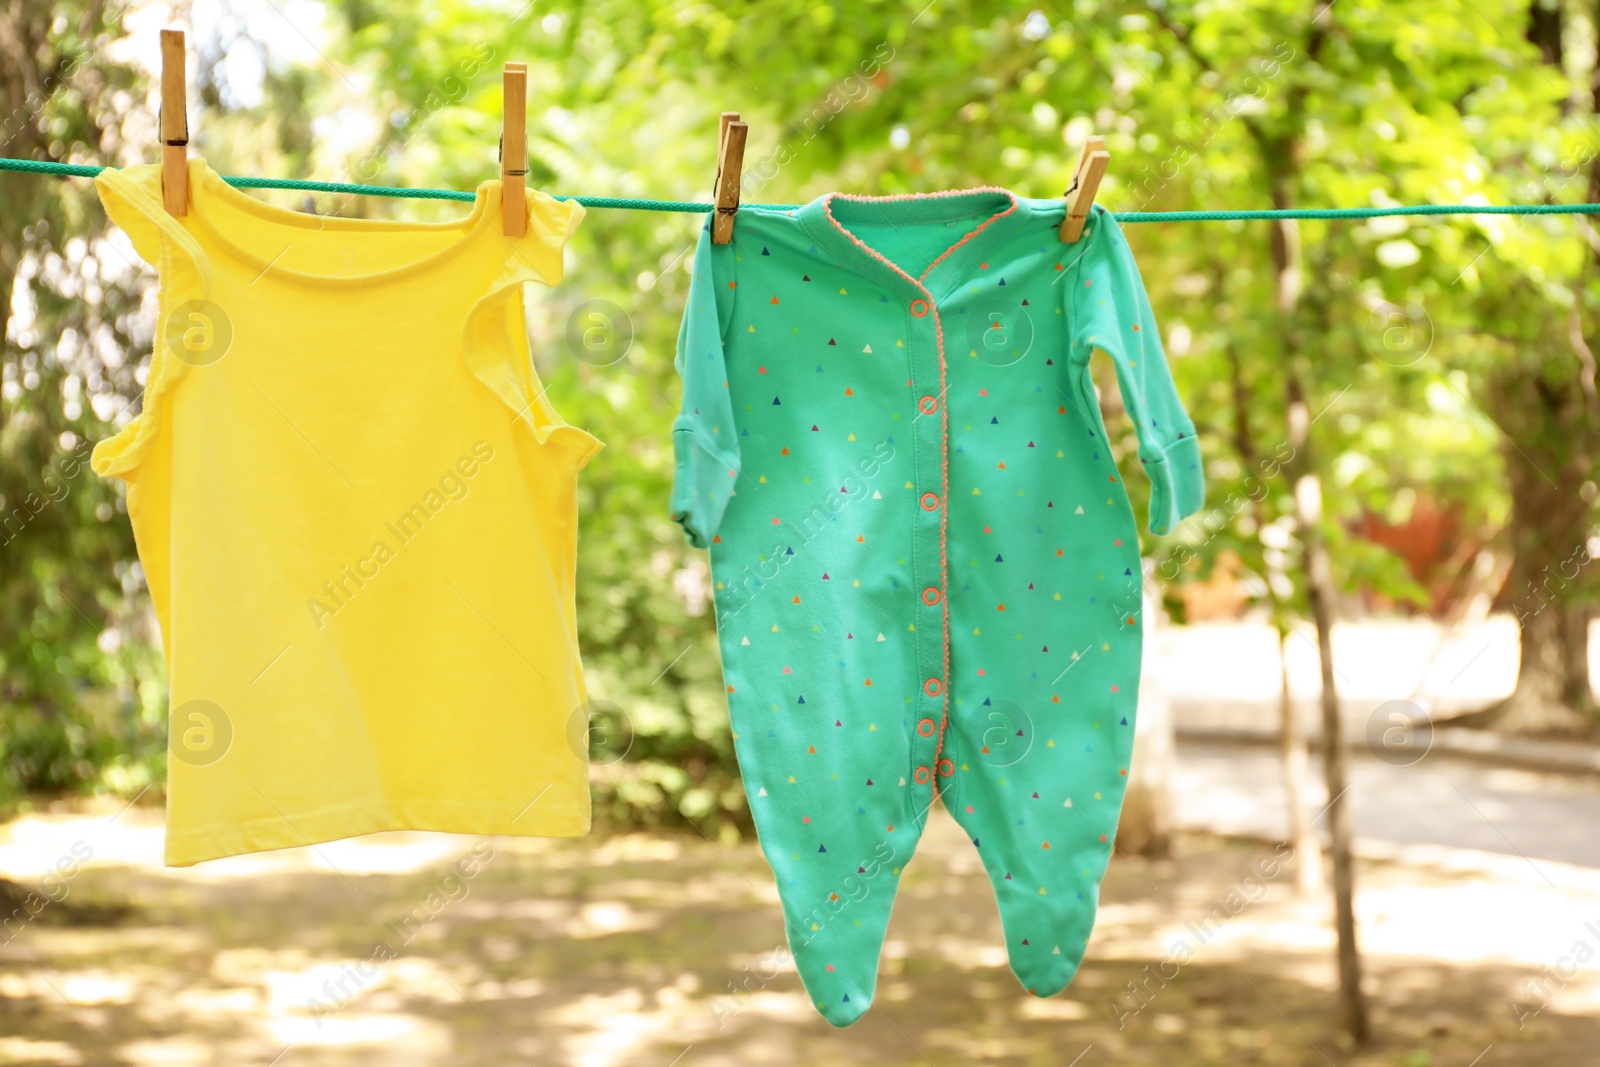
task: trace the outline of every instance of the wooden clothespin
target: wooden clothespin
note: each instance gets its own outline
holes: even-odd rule
[[[160,90],[161,98],[159,121],[162,150],[162,182],[164,205],[169,214],[180,217],[186,215],[188,199],[187,161],[188,128],[186,111],[185,36],[181,30],[161,30],[160,35],[162,69]]]
[[[1065,194],[1066,214],[1058,232],[1064,243],[1076,243],[1081,236],[1099,185],[1109,165],[1110,153],[1106,151],[1104,137],[1092,136],[1087,139],[1077,164],[1072,184]]]
[[[503,72],[503,126],[500,148],[501,180],[504,234],[509,237],[522,237],[526,231],[526,186],[527,164],[526,119],[527,68],[525,63],[506,63]]]
[[[727,244],[731,242],[739,203],[742,177],[742,164],[748,129],[747,124],[739,120],[739,112],[724,112],[720,115],[718,165],[714,189],[714,209],[712,223],[712,238],[714,244]]]

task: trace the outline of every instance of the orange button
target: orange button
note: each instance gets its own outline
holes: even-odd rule
[[[934,414],[938,409],[938,399],[930,395],[922,397],[919,401],[919,407],[923,414]]]
[[[926,316],[929,310],[929,305],[926,300],[919,298],[912,301],[910,305],[910,310],[914,317],[922,317]]]
[[[924,690],[926,694],[933,697],[937,697],[943,690],[943,684],[941,680],[937,678],[930,678],[924,682]]]
[[[939,506],[939,498],[937,494],[932,492],[927,492],[922,495],[921,500],[921,505],[925,511],[935,511]]]
[[[919,784],[925,784],[929,781],[931,776],[929,768],[925,766],[920,766],[915,769],[914,776],[914,780]]]
[[[938,588],[934,587],[928,587],[923,592],[922,597],[925,603],[930,606],[936,605],[940,602],[942,594]]]
[[[928,737],[933,735],[935,728],[935,723],[930,719],[925,718],[918,723],[918,731],[921,736]]]
[[[950,777],[953,773],[953,764],[951,760],[947,758],[939,760],[938,767],[939,774],[944,777]]]

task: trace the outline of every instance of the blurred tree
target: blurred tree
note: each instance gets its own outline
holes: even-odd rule
[[[1284,138],[1290,86],[1304,94],[1293,200],[1323,205],[1504,197],[1582,136],[1555,111],[1567,84],[1541,70],[1536,47],[1511,47],[1494,25],[1526,14],[1526,0],[1448,11],[1420,1],[1334,10],[1323,57],[1305,55],[1306,4],[1267,0],[1226,8],[1084,0],[1069,11],[1025,11],[983,0],[913,9],[873,2],[842,11],[806,0],[640,5],[624,0],[562,0],[507,16],[455,0],[421,6],[336,0],[315,26],[252,22],[225,8],[189,39],[198,58],[196,146],[220,171],[470,188],[493,172],[502,62],[530,61],[532,182],[558,191],[703,200],[710,190],[717,111],[737,108],[752,124],[745,200],[795,203],[830,189],[881,193],[993,183],[1045,197],[1063,190],[1084,136],[1107,133],[1115,161],[1102,198],[1116,208],[1270,205],[1275,187],[1266,149]],[[1400,559],[1351,532],[1368,512],[1398,524],[1421,495],[1456,510],[1474,539],[1504,543],[1513,476],[1495,448],[1496,369],[1537,358],[1530,339],[1562,351],[1575,292],[1592,305],[1594,280],[1576,285],[1585,250],[1569,221],[1375,219],[1279,229],[1302,242],[1301,309],[1285,331],[1270,226],[1220,223],[1128,227],[1207,453],[1213,505],[1175,537],[1149,543],[1171,609],[1182,611],[1176,588],[1232,551],[1263,581],[1260,598],[1288,642],[1308,615],[1304,526],[1296,536],[1285,369],[1297,357],[1320,473],[1332,613],[1372,589],[1398,605],[1426,603]],[[574,265],[562,287],[527,295],[541,372],[565,415],[611,442],[583,480],[579,611],[594,697],[617,704],[631,725],[625,752],[597,753],[600,813],[622,822],[691,821],[711,834],[748,824],[722,710],[707,567],[665,516],[677,384],[670,362],[698,217],[596,210],[573,242]],[[54,548],[83,616],[55,600],[12,545],[5,556],[7,705],[27,713],[101,691],[122,716],[160,706],[154,635],[131,626],[139,583],[125,522],[99,519],[117,497],[90,477],[51,544],[88,537],[87,548]],[[140,293],[105,286],[100,314],[69,277],[59,297],[40,296],[26,339],[12,323],[6,356],[6,432],[36,449],[5,466],[7,512],[64,429],[93,440],[135,406],[149,318],[129,314]],[[25,154],[124,163],[152,157],[148,80],[136,94],[94,7],[9,17],[38,82],[81,41],[89,45],[82,68],[40,113]],[[87,260],[115,254],[93,231],[100,217],[84,184],[8,176],[7,236],[46,220],[11,248],[23,278],[30,240],[61,260],[71,226],[86,234]],[[68,752],[96,737],[116,738],[104,754],[55,779],[26,769],[20,781],[95,783],[133,741],[128,729],[76,731],[53,710],[41,728]],[[433,219],[459,212],[453,205],[266,192],[266,199],[311,211]],[[616,308],[607,341],[589,349],[568,326],[599,301]],[[82,356],[82,424],[64,424],[70,375],[64,351]],[[13,663],[78,648],[65,676]],[[142,774],[160,773],[145,736]],[[1592,40],[1591,15],[1566,30]]]
[[[1592,267],[1600,261],[1600,246],[1587,219],[1575,223],[1590,236],[1590,248],[1571,247],[1559,276],[1549,280],[1530,273],[1496,292],[1485,292],[1486,331],[1497,340],[1495,357],[1487,373],[1490,414],[1504,435],[1510,492],[1511,571],[1497,605],[1517,617],[1521,642],[1518,681],[1512,696],[1479,718],[1497,729],[1515,733],[1588,733],[1597,726],[1589,669],[1589,632],[1597,586],[1588,549],[1597,536],[1594,526],[1595,481],[1600,475],[1600,399],[1596,395],[1594,345],[1600,338],[1594,313],[1596,287]],[[1560,168],[1533,187],[1533,198],[1548,201],[1572,194],[1566,190],[1600,191],[1600,171],[1593,125],[1600,103],[1600,59],[1594,59],[1587,73],[1593,92],[1586,103],[1575,92],[1561,96],[1560,109],[1569,140]],[[1568,85],[1564,5],[1554,0],[1531,0],[1525,35],[1560,85]],[[1514,309],[1512,302],[1542,301],[1550,305],[1547,317],[1531,322]]]
[[[151,633],[137,626],[140,585],[131,538],[116,491],[88,471],[88,452],[111,410],[96,406],[135,385],[136,369],[121,357],[132,344],[128,316],[142,300],[139,288],[108,284],[106,275],[127,274],[129,252],[107,241],[92,191],[56,181],[8,177],[0,212],[0,312],[6,346],[0,361],[0,809],[12,808],[30,790],[74,790],[104,781],[135,793],[159,771],[165,692]],[[53,5],[9,4],[0,13],[0,153],[10,156],[96,163],[114,140],[107,133],[129,106],[133,72],[97,57],[117,30],[100,2]]]
[[[1333,623],[1350,589],[1375,588],[1396,601],[1426,604],[1426,597],[1393,555],[1353,536],[1354,520],[1374,502],[1391,511],[1399,489],[1419,485],[1459,496],[1466,514],[1487,527],[1496,518],[1495,465],[1459,469],[1433,442],[1467,437],[1470,455],[1486,452],[1485,426],[1452,363],[1479,351],[1469,294],[1455,286],[1473,265],[1471,220],[1420,230],[1403,218],[1357,224],[1284,223],[1267,228],[1267,243],[1177,251],[1218,266],[1197,272],[1197,287],[1241,295],[1262,328],[1234,319],[1232,301],[1215,308],[1213,336],[1229,367],[1216,378],[1232,382],[1233,445],[1243,470],[1261,483],[1246,520],[1227,523],[1260,539],[1239,550],[1274,581],[1264,595],[1286,636],[1296,628],[1288,613],[1312,616],[1321,669],[1321,721],[1337,920],[1344,1028],[1359,1041],[1367,1031],[1356,943]],[[1177,185],[1193,205],[1226,180],[1266,207],[1455,200],[1504,190],[1493,179],[1524,175],[1525,151],[1546,149],[1560,139],[1554,106],[1562,90],[1538,71],[1536,55],[1504,56],[1494,17],[1518,10],[1508,3],[1492,14],[1405,3],[1345,9],[1316,3],[1251,5],[1248,10],[1150,3],[1150,19],[1180,45],[1183,62],[1150,84],[1145,137],[1175,136],[1173,158],[1199,166],[1167,168],[1141,199],[1159,199]],[[1169,127],[1153,104],[1176,106],[1170,86],[1231,87],[1203,124],[1187,114]],[[1481,108],[1506,96],[1553,121],[1512,128]],[[1363,414],[1405,419],[1386,404],[1403,403],[1420,417],[1411,434],[1370,430]],[[1548,319],[1548,304],[1524,303],[1516,321],[1537,332]],[[1258,426],[1269,427],[1282,445],[1266,450],[1256,443]],[[1293,717],[1285,716],[1285,748],[1294,778]],[[1442,337],[1433,323],[1464,323],[1459,335]],[[1262,452],[1284,457],[1261,471]],[[1215,539],[1190,531],[1203,552]],[[1285,550],[1300,562],[1286,568]],[[1185,563],[1192,546],[1179,542]]]

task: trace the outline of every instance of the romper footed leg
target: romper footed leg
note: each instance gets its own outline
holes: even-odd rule
[[[764,854],[773,869],[784,912],[787,937],[800,977],[819,1012],[834,1026],[849,1026],[869,1009],[874,995],[880,954],[900,877],[918,842],[932,787],[914,783],[904,771],[909,764],[905,741],[889,728],[834,742],[832,729],[817,733],[826,741],[802,748],[803,760],[785,758],[790,748],[746,743],[753,730],[739,732],[741,768]]]
[[[836,1028],[851,1025],[870,1008],[875,991],[879,960],[894,896],[898,888],[900,864],[905,859],[882,840],[866,850],[842,851],[846,846],[838,844],[840,861],[812,871],[812,876],[796,885],[780,885],[787,935],[800,977],[819,1012]]]
[[[769,861],[773,867],[784,911],[787,937],[800,977],[819,1012],[835,1027],[849,1026],[869,1009],[875,990],[880,954],[903,865],[911,858],[921,827],[892,810],[875,810],[859,804],[848,812],[833,813],[807,824],[796,810],[785,811],[781,819],[758,820],[758,829]],[[886,797],[897,791],[891,781]],[[772,823],[792,824],[780,829]]]
[[[953,717],[944,748],[954,765],[954,773],[942,782],[944,802],[980,852],[995,892],[1013,972],[1027,990],[1043,998],[1057,993],[1072,981],[1083,958],[1094,923],[1099,887],[1112,853],[1132,744],[1132,709],[1137,692],[1122,692],[1117,707],[1073,710],[1071,719],[1021,715],[1012,704],[1008,721],[996,726],[993,714]]]

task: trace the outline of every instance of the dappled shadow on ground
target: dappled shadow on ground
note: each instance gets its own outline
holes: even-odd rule
[[[714,845],[698,838],[630,836],[573,842],[453,839],[397,834],[356,846],[280,853],[269,868],[168,871],[142,862],[85,867],[56,915],[47,909],[0,949],[0,1063],[120,1064],[453,1065],[553,1064],[703,1067],[740,1064],[1065,1064],[1460,1065],[1600,1064],[1595,1038],[1600,984],[1592,973],[1531,988],[1540,964],[1473,947],[1503,916],[1474,912],[1495,889],[1477,876],[1374,863],[1362,870],[1376,1044],[1353,1052],[1337,1040],[1327,904],[1295,899],[1286,872],[1259,877],[1269,846],[1188,836],[1172,861],[1119,860],[1104,885],[1101,920],[1079,979],[1060,997],[1030,998],[1007,969],[992,896],[973,849],[940,812],[907,874],[891,928],[874,1009],[857,1026],[837,1031],[817,1017],[782,953],[782,925],[769,873],[753,845]],[[1534,907],[1571,909],[1571,942],[1600,911],[1593,895],[1520,886],[1506,892]],[[75,900],[131,905],[111,926],[66,921]]]

